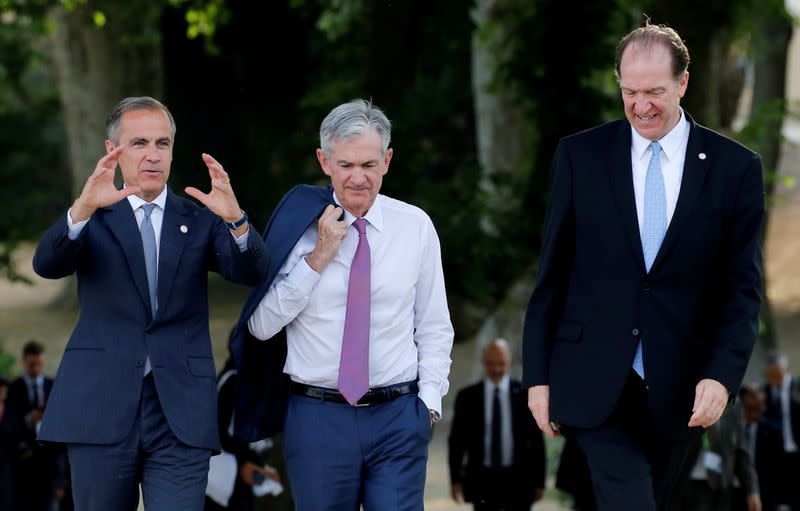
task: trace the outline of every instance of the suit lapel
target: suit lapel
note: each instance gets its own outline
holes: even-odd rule
[[[187,238],[193,233],[193,223],[191,223],[185,207],[174,195],[170,188],[167,194],[161,232],[159,248],[158,279],[158,297],[159,309],[165,308],[169,301],[170,294],[177,270]]]
[[[637,263],[643,271],[645,267],[638,221],[633,184],[633,178],[631,156],[631,125],[627,122],[620,122],[618,131],[614,134],[614,138],[610,145],[612,151],[609,171],[613,192],[623,225],[633,253]]]
[[[680,190],[675,211],[662,243],[651,268],[651,273],[658,267],[676,242],[698,198],[706,177],[709,161],[715,156],[705,152],[705,139],[701,129],[694,123],[693,119],[686,114],[688,120],[690,124],[690,132],[686,152]],[[700,153],[707,155],[704,159],[699,158]]]
[[[103,219],[120,244],[124,253],[136,287],[144,305],[149,311],[150,303],[146,270],[141,235],[139,231],[133,211],[128,200],[124,199],[105,209]]]

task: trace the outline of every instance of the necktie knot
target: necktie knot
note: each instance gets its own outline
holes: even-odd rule
[[[156,204],[148,203],[143,205],[142,204],[141,208],[144,212],[144,219],[147,220],[149,219],[152,213],[156,206]]]
[[[357,218],[353,223],[353,224],[360,236],[362,236],[366,235],[366,220],[363,218]]]
[[[658,156],[662,149],[659,142],[655,141],[652,141],[650,145],[652,154],[651,158],[652,157]]]

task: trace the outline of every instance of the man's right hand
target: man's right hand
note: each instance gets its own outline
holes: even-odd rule
[[[74,202],[70,212],[71,219],[75,223],[81,222],[88,219],[96,209],[109,206],[116,203],[130,195],[137,194],[141,189],[137,186],[129,186],[121,190],[115,189],[114,178],[118,160],[124,150],[124,146],[119,145],[99,160],[94,171],[87,180],[80,195]]]
[[[330,261],[334,258],[338,251],[341,242],[346,235],[348,226],[347,222],[339,219],[343,212],[343,208],[328,205],[318,220],[318,234],[316,246],[312,252],[306,257],[306,261],[311,268],[320,275],[322,273]]]
[[[460,504],[464,502],[463,495],[463,486],[459,483],[453,483],[451,486],[451,495],[454,501]]]
[[[554,430],[550,423],[549,414],[549,385],[539,385],[528,388],[528,406],[538,427],[549,438],[553,438],[557,436],[558,432]]]

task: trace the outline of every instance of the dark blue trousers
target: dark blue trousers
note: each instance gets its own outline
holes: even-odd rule
[[[147,511],[202,511],[209,467],[210,450],[191,447],[179,441],[170,429],[159,402],[152,373],[144,378],[139,410],[131,432],[121,443],[112,445],[68,444],[68,452],[72,473],[72,486],[76,511],[133,511],[137,509],[139,496],[138,487],[141,482],[144,506]]]
[[[288,472],[297,511],[358,511],[362,504],[365,511],[422,510],[428,448],[431,432],[428,408],[417,395],[408,394],[378,405],[358,407],[296,395],[290,396],[284,432],[284,449]]]
[[[692,442],[700,441],[700,430],[690,432],[686,438],[668,439],[660,437],[650,418],[647,403],[647,389],[640,377],[632,371],[619,401],[609,419],[598,427],[588,429],[564,428],[565,435],[573,435],[585,453],[589,466],[598,511],[618,511],[622,510],[643,511],[662,511],[674,509],[673,494],[682,472],[686,454]]]

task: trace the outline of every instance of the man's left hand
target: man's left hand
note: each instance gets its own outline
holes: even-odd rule
[[[703,379],[696,385],[695,399],[692,411],[693,413],[688,424],[689,427],[701,427],[706,428],[710,427],[718,421],[724,411],[728,401],[729,393],[725,386],[713,379]]]
[[[242,211],[239,206],[231,185],[229,176],[220,163],[210,155],[203,152],[202,157],[208,168],[212,188],[210,192],[206,194],[193,187],[187,187],[185,190],[186,193],[199,201],[211,211],[222,218],[226,222],[234,222],[241,219],[243,215]],[[247,228],[247,223],[237,229],[237,234],[246,232]]]

